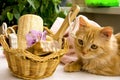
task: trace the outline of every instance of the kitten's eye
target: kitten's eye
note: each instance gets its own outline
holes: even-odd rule
[[[92,49],[97,49],[99,47],[97,45],[93,44],[91,46]]]
[[[78,38],[78,43],[81,45],[83,45],[83,40],[79,39]]]

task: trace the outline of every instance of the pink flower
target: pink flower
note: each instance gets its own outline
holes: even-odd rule
[[[28,47],[32,46],[35,42],[42,40],[46,40],[46,34],[47,32],[46,31],[42,32],[34,30],[33,30],[29,31],[29,32],[26,36],[27,45]]]

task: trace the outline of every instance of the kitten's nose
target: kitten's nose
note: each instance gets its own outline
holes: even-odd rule
[[[83,55],[87,54],[87,53],[86,49],[83,49],[82,52]]]
[[[83,51],[82,50],[82,54],[85,55],[87,53]]]

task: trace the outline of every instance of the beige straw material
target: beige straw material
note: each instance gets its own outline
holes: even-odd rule
[[[36,15],[31,14],[27,14],[22,16],[21,16],[18,22],[18,35],[17,33],[18,37],[18,46],[20,49],[24,49],[27,48],[26,39],[25,37],[27,33],[31,30],[43,31],[43,21],[41,17]]]
[[[10,48],[7,40],[6,35],[5,37],[2,33],[0,36],[0,42],[4,49],[4,52],[7,60],[8,66],[13,75],[23,79],[33,79],[44,78],[48,77],[52,75],[56,69],[59,63],[61,58],[68,50],[68,44],[66,39],[63,40],[63,44],[62,48],[58,51],[52,52],[52,53],[48,55],[40,56],[34,54],[30,52],[25,49],[21,49],[18,47],[17,49],[13,48]],[[50,30],[46,28],[46,32],[47,30],[49,34],[50,33],[50,35],[53,35],[52,32],[50,32]],[[9,27],[7,31],[9,32],[11,31]],[[13,29],[16,30],[17,28],[13,26]]]
[[[6,37],[7,36],[1,35],[0,38],[0,42],[3,47],[5,50],[9,50],[9,46],[7,42],[5,41],[8,41]]]
[[[68,43],[67,43],[65,38],[65,40],[63,46],[63,47],[60,51],[54,52],[48,55],[44,56],[38,56],[31,53],[25,50],[21,49],[17,48],[19,49],[16,49],[10,48],[6,45],[5,46],[6,42],[6,41],[3,35],[0,35],[1,41],[1,45],[2,43],[3,48],[5,48],[4,51],[8,64],[8,66],[13,75],[23,79],[33,79],[44,78],[52,75],[56,69],[60,61],[60,59],[68,50]],[[7,49],[6,46],[8,47]]]

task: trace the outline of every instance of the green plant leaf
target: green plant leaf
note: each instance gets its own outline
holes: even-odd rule
[[[36,9],[40,7],[40,5],[39,0],[33,0],[35,5],[35,7]]]
[[[34,9],[36,10],[35,3],[34,5],[34,0],[27,0],[28,2],[33,8]]]
[[[13,14],[16,19],[18,20],[20,16],[20,15],[19,11],[15,8],[13,10]]]
[[[9,12],[7,12],[7,17],[9,21],[12,21],[13,19],[13,14]]]
[[[60,17],[65,18],[66,17],[68,13],[65,11],[60,11],[58,15]]]
[[[25,6],[24,4],[18,4],[19,10],[21,12],[22,12]]]
[[[52,1],[54,4],[58,4],[62,1],[60,0],[53,0]]]
[[[60,13],[59,12],[58,6],[56,5],[54,5],[56,14]]]
[[[18,24],[17,23],[17,21],[19,17],[25,14],[34,14],[38,15],[42,17],[44,21],[44,25],[48,26],[50,27],[53,23],[55,21],[56,17],[60,16],[64,17],[64,13],[60,13],[59,5],[61,1],[62,0],[1,0],[2,2],[0,3],[1,5],[2,6],[0,12],[1,10],[0,19],[0,23],[1,25],[3,21],[6,21],[8,25]]]

